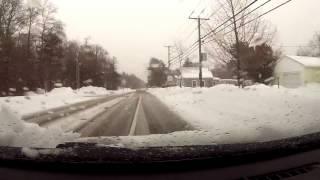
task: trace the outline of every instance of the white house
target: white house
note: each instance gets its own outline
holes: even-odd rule
[[[199,77],[199,67],[185,67],[181,69],[181,80],[182,86],[187,87],[198,87],[200,86]],[[212,73],[208,68],[204,68],[203,66],[202,71],[202,79],[204,87],[211,87],[215,85]],[[179,80],[178,83],[179,85]]]
[[[274,73],[276,78],[278,79],[280,85],[290,88],[294,88],[305,85],[309,83],[320,83],[320,58],[313,57],[297,56],[284,56],[277,62]]]

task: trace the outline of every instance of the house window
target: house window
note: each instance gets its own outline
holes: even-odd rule
[[[205,82],[207,81],[203,80],[202,79],[202,83],[203,87],[206,87],[206,83]]]
[[[192,80],[192,85],[193,89],[195,87],[197,87],[197,80]]]

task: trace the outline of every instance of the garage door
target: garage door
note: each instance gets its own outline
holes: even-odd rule
[[[289,72],[287,73],[283,73],[282,79],[281,82],[282,82],[281,84],[286,87],[291,88],[296,88],[302,85],[302,80],[301,73],[299,72]]]

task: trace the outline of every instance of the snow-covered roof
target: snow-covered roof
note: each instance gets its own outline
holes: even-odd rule
[[[181,69],[181,74],[183,78],[199,78],[199,67],[186,67]],[[213,78],[213,76],[211,72],[208,68],[202,68],[202,77],[205,78]]]
[[[299,56],[286,56],[293,60],[306,67],[320,67],[320,59],[319,57],[315,57]]]

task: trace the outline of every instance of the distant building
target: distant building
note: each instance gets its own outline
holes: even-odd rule
[[[178,86],[178,81],[179,77],[176,75],[172,73],[171,73],[167,75],[167,81],[165,86],[168,87]]]
[[[181,69],[181,76],[177,82],[179,86],[180,83],[180,79],[183,87],[200,87],[199,74],[199,67],[185,67]],[[211,71],[207,68],[202,68],[202,76],[204,87],[211,87],[215,85],[214,77],[213,76]]]
[[[283,87],[294,88],[299,87],[305,85],[309,83],[320,83],[320,58],[313,57],[297,56],[285,56],[279,60],[276,65],[274,73],[276,78],[280,85],[285,86]]]

